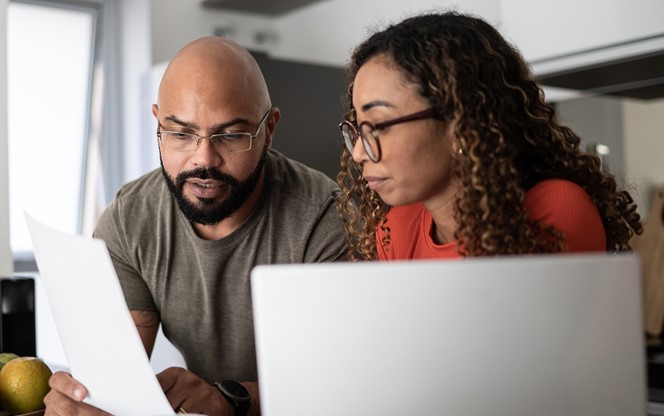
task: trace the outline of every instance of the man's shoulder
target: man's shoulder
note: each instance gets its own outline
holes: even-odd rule
[[[160,193],[165,189],[165,185],[161,169],[154,169],[154,170],[124,184],[117,193],[115,197],[127,200],[131,200],[136,198],[143,199],[148,199],[158,193]]]
[[[119,229],[132,230],[133,234],[140,234],[139,229],[150,230],[154,231],[156,222],[174,210],[175,203],[171,200],[160,169],[156,169],[123,185],[117,192],[114,199],[104,211],[98,221],[95,233],[106,237],[109,233],[114,233]]]
[[[110,209],[119,213],[133,213],[135,215],[139,213],[149,214],[154,208],[163,205],[163,199],[169,197],[168,190],[165,183],[160,169],[156,169],[128,182],[119,189],[109,207]],[[161,200],[162,203],[156,202]]]
[[[282,192],[301,199],[311,200],[312,202],[325,200],[339,191],[339,187],[333,180],[323,173],[304,164],[295,160],[288,158],[276,150],[270,149],[268,153],[268,158],[270,166],[269,180],[270,186],[275,191]]]

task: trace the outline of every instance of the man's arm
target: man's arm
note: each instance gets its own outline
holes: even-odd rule
[[[228,402],[220,393],[215,386],[210,385],[191,372],[181,368],[172,367],[156,375],[169,402],[176,411],[191,412],[206,414],[225,415],[232,415],[232,410]],[[130,310],[131,314],[147,354],[149,358],[153,350],[160,322],[158,312],[152,311]],[[249,391],[254,402],[251,410],[250,415],[260,415],[257,383],[251,383],[243,383]]]
[[[150,357],[153,350],[157,334],[159,328],[160,320],[158,313],[154,311],[130,310],[131,316],[135,324],[148,357]]]

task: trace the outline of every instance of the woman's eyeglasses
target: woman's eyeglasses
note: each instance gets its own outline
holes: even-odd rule
[[[361,136],[364,149],[371,161],[375,163],[379,162],[381,158],[381,148],[379,138],[379,130],[395,125],[418,120],[433,118],[439,118],[439,115],[433,107],[425,110],[401,117],[375,124],[367,121],[362,122],[356,129],[353,123],[347,120],[339,124],[343,139],[348,150],[352,153],[359,136]]]

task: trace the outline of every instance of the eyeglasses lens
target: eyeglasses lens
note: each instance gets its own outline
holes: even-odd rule
[[[372,161],[376,161],[378,158],[378,144],[377,139],[375,135],[375,131],[371,126],[367,124],[362,124],[360,132],[362,137],[365,150],[367,154]]]
[[[343,124],[341,128],[342,135],[346,146],[348,150],[352,153],[354,147],[357,140],[357,134],[355,130],[351,126],[347,124]]]

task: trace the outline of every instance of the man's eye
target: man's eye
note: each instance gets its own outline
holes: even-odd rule
[[[168,132],[169,136],[170,136],[174,139],[179,140],[186,140],[191,139],[192,135],[188,133],[176,132]]]
[[[247,137],[247,133],[225,133],[218,136],[224,140],[229,141],[237,141]]]

